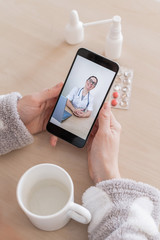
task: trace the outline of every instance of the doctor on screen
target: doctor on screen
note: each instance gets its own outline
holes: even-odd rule
[[[86,118],[90,116],[93,110],[93,101],[94,99],[90,92],[92,90],[95,88],[98,82],[98,81],[97,77],[93,76],[90,76],[86,81],[85,86],[81,88],[75,87],[71,90],[71,91],[67,96],[67,105],[73,113],[76,116],[82,118]]]

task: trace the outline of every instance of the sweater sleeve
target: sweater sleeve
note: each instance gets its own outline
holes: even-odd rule
[[[17,102],[21,97],[22,96],[18,93],[14,92],[13,93],[5,95],[0,96],[0,155],[5,154],[13,150],[21,148],[33,142],[33,137],[29,132],[21,120],[17,111]]]
[[[159,190],[147,184],[126,179],[113,179],[98,183],[95,187],[91,187],[84,193],[82,198],[83,204],[91,213],[92,219],[88,228],[88,234],[90,240],[148,240],[156,240],[160,239],[160,235],[158,229],[160,221],[160,194]]]

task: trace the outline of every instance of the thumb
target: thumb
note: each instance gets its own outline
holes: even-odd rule
[[[45,101],[49,100],[58,96],[62,88],[63,84],[61,81],[60,83],[59,83],[55,86],[49,89],[46,89],[39,93],[40,100],[41,102],[45,102]]]
[[[110,129],[110,121],[111,113],[110,104],[107,102],[105,102],[100,112],[98,120],[99,124],[99,129],[103,131],[106,131],[106,129]]]

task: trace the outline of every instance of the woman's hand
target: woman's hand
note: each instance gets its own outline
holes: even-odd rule
[[[21,119],[31,134],[35,134],[45,130],[50,115],[56,102],[58,96],[63,85],[63,83],[60,83],[55,86],[49,89],[44,90],[40,92],[29,95],[23,97],[18,101],[17,108]],[[57,141],[57,137],[56,137],[52,135],[51,138],[51,145],[55,145]]]
[[[105,103],[101,110],[99,115],[98,120],[95,125],[88,141],[88,159],[89,173],[91,177],[95,184],[101,181],[110,179],[115,178],[120,178],[120,176],[118,164],[118,159],[119,145],[120,139],[121,125],[117,121],[111,111],[109,103]]]

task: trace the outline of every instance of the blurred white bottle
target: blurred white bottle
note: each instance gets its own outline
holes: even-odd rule
[[[66,25],[65,32],[65,39],[67,43],[72,44],[77,44],[83,41],[84,39],[84,29],[83,24],[79,19],[79,18],[78,14],[76,10],[72,10],[70,15],[70,19],[68,24]]]
[[[106,38],[105,47],[105,56],[110,59],[115,60],[119,58],[120,58],[122,50],[123,36],[121,30],[121,17],[119,16],[114,16],[113,19],[110,29],[110,30]]]

